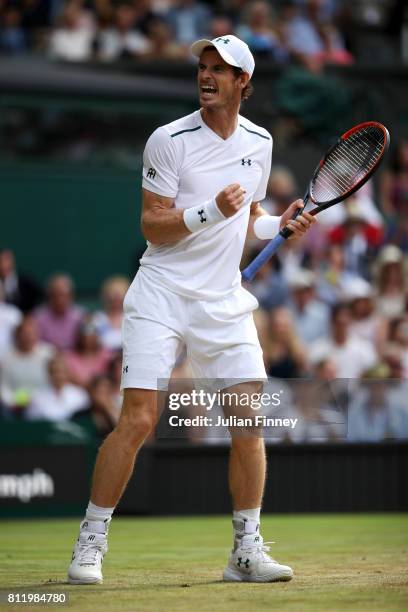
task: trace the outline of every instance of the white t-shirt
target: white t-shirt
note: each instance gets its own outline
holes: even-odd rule
[[[13,344],[13,334],[16,327],[18,326],[22,319],[22,315],[19,309],[13,305],[5,303],[0,303],[0,362],[8,351],[10,350]]]
[[[117,328],[113,327],[113,326],[106,313],[102,311],[96,311],[92,318],[92,322],[95,327],[102,345],[103,346],[111,350],[120,350],[122,346],[121,327]]]
[[[363,375],[365,371],[373,367],[378,362],[378,356],[372,344],[363,339],[349,337],[345,343],[341,345],[337,344],[331,339],[321,339],[317,340],[310,345],[310,354],[312,361],[317,362],[320,358],[330,357],[335,363],[338,378],[353,379],[359,378]]]
[[[264,199],[271,166],[272,138],[267,131],[239,115],[237,128],[229,138],[224,140],[205,124],[199,110],[189,115],[157,129],[148,140],[143,157],[143,186],[146,190],[175,199],[175,207],[184,209],[198,205],[216,196],[219,192],[232,183],[239,183],[246,191],[245,203],[236,214],[223,221],[187,236],[174,243],[158,245],[149,244],[141,260],[141,273],[147,273],[151,279],[175,292],[192,298],[205,299],[217,299],[236,289],[240,283],[239,267],[247,231],[251,203]]]
[[[49,386],[46,388],[38,391],[33,395],[31,403],[26,410],[25,415],[28,420],[35,420],[62,421],[70,419],[75,413],[88,407],[89,405],[89,398],[87,392],[79,386],[70,384],[66,384],[58,393],[53,387]]]
[[[70,61],[85,61],[91,57],[92,51],[92,45],[94,34],[93,29],[83,28],[79,28],[75,30],[71,30],[62,28],[54,31],[51,36],[50,43],[50,50],[52,55],[58,59],[64,59]]]
[[[110,61],[118,58],[125,51],[136,54],[137,53],[142,54],[149,50],[148,40],[140,33],[136,31],[132,31],[122,34],[113,28],[100,32],[99,39],[100,49],[99,53],[102,60]]]
[[[0,390],[0,396],[5,404],[12,405],[14,401],[16,392],[22,389],[30,393],[42,388],[46,386],[48,382],[48,375],[47,366],[48,362],[54,354],[55,350],[53,346],[45,343],[39,342],[31,353],[23,353],[14,348],[10,352],[5,355],[1,369]]]

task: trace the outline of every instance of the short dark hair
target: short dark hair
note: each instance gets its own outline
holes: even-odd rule
[[[254,90],[254,88],[250,80],[247,84],[244,88],[241,93],[241,97],[242,101],[246,100],[253,94]],[[241,73],[245,72],[241,69],[241,68],[233,66],[231,66],[234,74],[237,79]]]
[[[337,302],[332,306],[331,311],[331,321],[333,324],[336,320],[339,314],[343,311],[350,313],[350,309],[349,305],[345,302]]]

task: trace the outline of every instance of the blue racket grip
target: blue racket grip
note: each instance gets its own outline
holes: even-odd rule
[[[249,265],[243,270],[242,275],[242,279],[247,282],[252,280],[260,268],[268,261],[284,242],[285,242],[286,238],[279,233],[275,238],[270,241],[267,245]]]

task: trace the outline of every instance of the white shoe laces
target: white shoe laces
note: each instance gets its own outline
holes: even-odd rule
[[[85,544],[80,548],[79,555],[79,564],[89,564],[94,565],[96,562],[97,553],[102,554],[102,547],[97,544]]]
[[[258,544],[254,543],[252,544],[248,544],[244,547],[242,547],[242,550],[249,553],[254,553],[261,556],[263,559],[267,558],[267,561],[271,561],[275,563],[278,562],[267,554],[270,550],[270,545],[276,543],[273,541],[268,541]]]

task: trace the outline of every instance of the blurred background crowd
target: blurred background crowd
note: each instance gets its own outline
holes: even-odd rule
[[[102,435],[110,431],[116,423],[121,409],[120,382],[122,360],[121,355],[121,324],[123,299],[129,285],[128,279],[121,277],[108,278],[102,288],[102,309],[91,313],[75,303],[74,285],[71,278],[63,273],[52,276],[44,289],[29,277],[19,274],[16,269],[14,255],[9,249],[0,250],[0,399],[5,419],[19,419],[60,421],[90,415],[97,429]]]
[[[320,381],[325,384],[342,379],[353,384],[342,421],[348,424],[346,429],[336,427],[345,406],[327,404],[327,392],[294,393],[294,402],[304,424],[292,440],[338,439],[373,441],[408,438],[408,405],[406,401],[408,364],[408,142],[401,140],[375,188],[371,181],[342,205],[324,212],[305,239],[289,241],[261,271],[250,288],[261,305],[255,317],[268,375],[276,379]],[[54,274],[44,287],[18,269],[18,254],[4,247],[0,252],[0,393],[3,417],[7,419],[55,420],[90,418],[101,435],[111,430],[120,415],[121,337],[122,303],[131,279],[120,276],[107,278],[100,290],[100,306],[90,310],[76,303],[74,280],[67,274]],[[299,192],[295,177],[287,167],[273,166],[264,207],[272,214],[281,214]],[[185,356],[181,355],[173,374],[177,380],[193,377]],[[260,240],[249,241],[244,257],[247,262],[264,246]]]
[[[256,56],[281,64],[298,61],[314,71],[326,63],[344,65],[372,60],[392,63],[402,55],[408,62],[408,49],[404,49],[404,31],[407,27],[408,15],[404,12],[405,0],[255,0],[219,0],[213,2],[197,0],[0,0],[0,54],[15,55],[32,52],[71,62],[111,61],[135,58],[177,60],[189,59],[189,44],[200,37],[215,37],[235,33],[247,42]]]
[[[271,214],[280,214],[301,192],[309,172],[308,163],[340,131],[366,118],[390,122],[392,149],[379,175],[346,203],[320,214],[318,223],[303,241],[288,241],[249,287],[261,305],[255,316],[268,374],[276,380],[321,382],[318,394],[311,387],[293,391],[293,409],[303,424],[293,435],[282,435],[289,441],[327,440],[374,441],[408,439],[408,276],[408,154],[405,71],[400,62],[408,63],[408,13],[405,0],[221,0],[214,2],[191,0],[0,0],[0,61],[1,112],[0,117],[0,180],[6,218],[0,238],[0,414],[8,421],[39,420],[89,422],[102,437],[114,427],[120,413],[121,337],[122,301],[137,266],[128,266],[131,250],[138,260],[143,240],[137,230],[137,184],[143,145],[154,128],[196,108],[192,58],[188,50],[192,40],[235,33],[248,43],[256,57],[255,91],[242,113],[271,131],[274,138],[274,161],[264,205]],[[347,402],[327,397],[328,389],[339,380],[349,381]],[[193,376],[182,354],[173,374],[175,380]],[[244,265],[264,246],[258,241],[250,241],[244,254]]]

